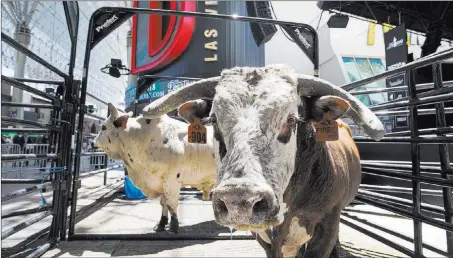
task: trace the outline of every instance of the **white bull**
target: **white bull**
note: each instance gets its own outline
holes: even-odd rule
[[[207,144],[194,144],[187,141],[188,124],[171,118],[165,115],[155,119],[146,119],[141,116],[133,118],[131,113],[121,113],[113,105],[109,103],[110,116],[102,123],[102,130],[94,140],[95,146],[103,149],[110,158],[123,160],[129,176],[132,181],[144,194],[150,198],[161,196],[162,215],[160,221],[155,227],[155,231],[163,231],[168,223],[168,211],[171,215],[170,232],[177,233],[179,226],[177,215],[177,210],[181,187],[190,185],[203,191],[203,200],[209,200],[209,194],[215,184],[216,176],[216,171],[213,148],[213,131],[211,126],[207,126]],[[184,113],[184,105],[178,111]]]

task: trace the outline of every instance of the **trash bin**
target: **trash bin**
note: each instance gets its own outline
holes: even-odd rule
[[[127,199],[134,199],[136,200],[145,199],[146,197],[139,188],[136,187],[129,178],[128,176],[125,176],[124,183],[124,190],[126,198]]]

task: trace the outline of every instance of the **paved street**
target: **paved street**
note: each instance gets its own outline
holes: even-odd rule
[[[223,240],[151,240],[156,236],[165,236],[174,237],[166,232],[154,233],[152,229],[160,217],[161,209],[158,200],[125,200],[123,194],[117,192],[123,183],[119,182],[110,187],[79,199],[77,208],[79,211],[91,204],[98,198],[103,197],[105,201],[100,203],[86,212],[80,215],[76,227],[76,234],[133,234],[133,238],[145,233],[148,240],[142,241],[131,240],[123,241],[101,241],[97,240],[62,242],[53,249],[45,253],[43,257],[196,257],[265,257],[264,252],[249,232],[235,231],[231,234],[228,228],[218,226],[214,221],[211,202],[201,201],[199,196],[189,195],[182,195],[179,210],[180,231],[179,236],[195,239],[200,236],[209,237],[221,237]],[[346,222],[353,222],[376,233],[402,245],[408,249],[412,249],[413,244],[390,235],[367,224],[369,222],[395,230],[412,238],[413,221],[368,205],[356,205],[347,208],[342,219]],[[341,224],[340,231],[341,253],[343,257],[408,257],[401,253],[353,229],[345,224]],[[17,233],[2,241],[2,248],[15,245],[26,237],[50,226],[51,215],[45,219]],[[424,224],[423,229],[424,241],[441,250],[446,250],[445,232]],[[17,198],[15,202],[8,202],[2,205],[2,212],[10,211],[18,207],[31,207],[39,204],[41,196],[37,193],[32,195]],[[82,181],[81,193],[86,193],[102,185],[104,175],[100,174]],[[32,215],[2,220],[2,228],[7,228]],[[113,183],[122,176],[122,170],[110,172],[108,183]],[[442,257],[426,249],[423,254],[428,257]],[[47,201],[51,202],[51,193],[44,193]],[[3,188],[2,193],[13,190]]]
[[[205,241],[195,240],[170,240],[162,241],[154,240],[136,241],[132,240],[124,241],[77,241],[60,243],[56,248],[46,253],[43,257],[202,257],[265,257],[264,252],[255,240],[229,240],[231,234],[228,228],[221,227],[214,223],[211,202],[204,202],[193,196],[182,196],[179,208],[180,220],[180,236],[193,237],[202,235],[207,236],[225,236],[226,240],[209,240]],[[76,233],[81,234],[146,234],[150,238],[154,236],[169,233],[152,233],[152,227],[157,223],[160,216],[160,206],[157,200],[124,200],[123,196],[119,196],[93,214],[82,220],[76,226]],[[342,246],[341,257],[408,257],[401,253],[343,224],[340,229],[340,239]],[[367,220],[374,223],[391,228],[407,235],[412,236],[412,221],[395,215],[383,210],[366,205],[357,205],[348,209],[343,218],[348,221],[355,217]],[[445,250],[445,233],[434,228],[424,225],[424,240],[432,245]],[[407,248],[412,249],[412,243],[403,241],[361,223],[355,222],[379,234],[398,242]],[[241,236],[252,236],[249,232],[234,231],[232,234],[233,238]],[[430,257],[438,257],[440,256],[425,249],[425,256]]]

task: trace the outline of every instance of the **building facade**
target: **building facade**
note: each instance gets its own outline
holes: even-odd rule
[[[93,49],[91,53],[90,66],[88,80],[88,90],[87,103],[96,106],[95,115],[103,117],[107,116],[107,108],[105,104],[96,100],[95,98],[112,103],[120,108],[124,109],[124,97],[126,85],[126,77],[115,78],[101,72],[101,68],[110,63],[111,58],[121,59],[125,64],[127,59],[126,36],[130,28],[130,23],[126,22]],[[22,7],[28,2],[30,11],[31,6],[36,7],[29,23],[29,27],[31,35],[29,49],[62,71],[67,72],[71,46],[62,2],[52,1],[18,1]],[[97,9],[103,6],[127,6],[127,1],[78,1],[80,13],[76,59],[74,75],[76,80],[81,80],[82,72],[89,21],[92,13]],[[48,80],[61,80],[61,78],[27,57],[25,64],[24,74],[25,78]],[[14,77],[16,67],[16,50],[3,42],[2,47],[2,75]],[[13,16],[12,10],[2,3],[2,32],[13,38],[18,21]],[[48,121],[51,110],[24,108],[24,119],[43,122]],[[27,92],[23,92],[22,102],[27,103],[45,103],[45,100]],[[2,101],[11,101],[13,96],[13,89],[8,85],[2,83]],[[47,88],[56,88],[52,85],[26,83],[43,91]],[[86,116],[87,129],[93,124],[99,125],[99,121]],[[2,108],[2,116],[14,117],[14,112],[10,112],[7,108]]]

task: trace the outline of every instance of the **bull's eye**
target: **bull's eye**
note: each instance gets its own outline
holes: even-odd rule
[[[296,125],[297,121],[296,117],[295,117],[291,115],[287,118],[287,125],[290,126]]]
[[[108,128],[104,125],[103,124],[101,128],[103,132],[105,130]]]

